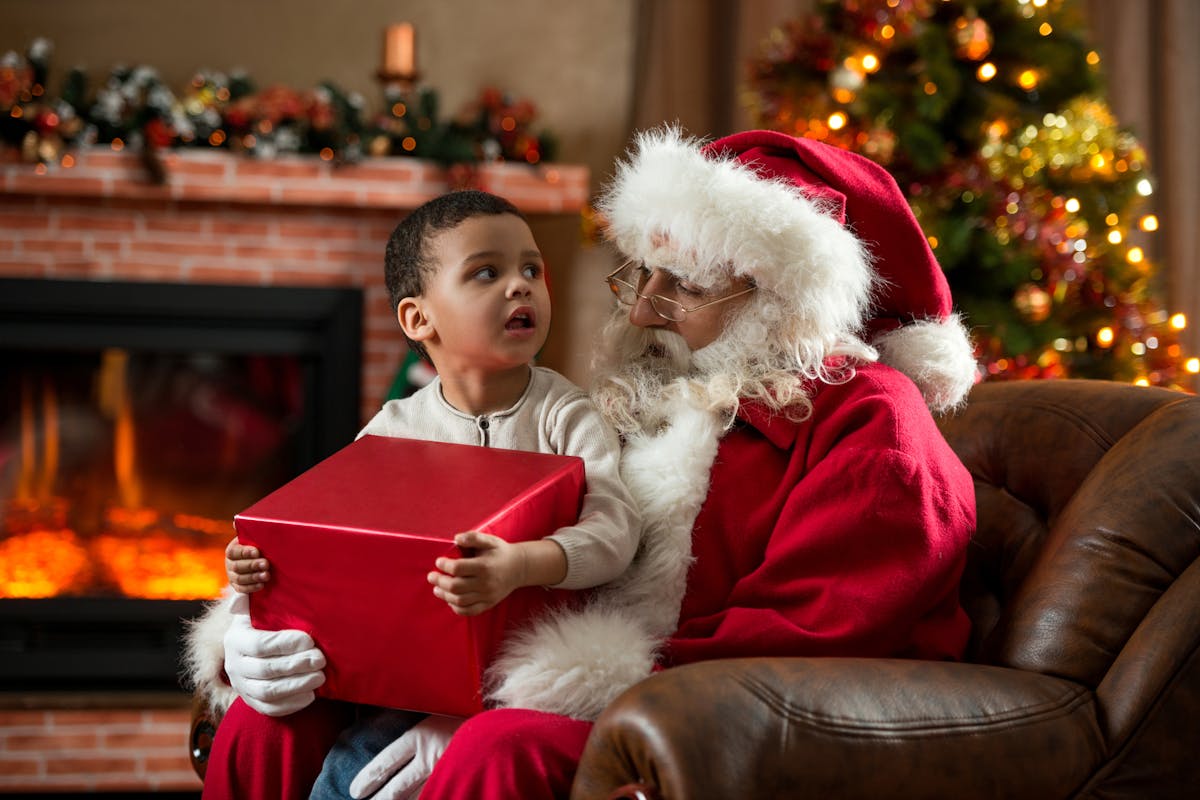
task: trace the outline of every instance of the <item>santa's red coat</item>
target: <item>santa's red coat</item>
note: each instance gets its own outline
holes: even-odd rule
[[[689,573],[679,629],[669,642],[666,659],[673,664],[740,656],[897,656],[936,659],[960,657],[970,626],[958,603],[958,586],[975,517],[973,480],[940,434],[912,382],[886,366],[869,365],[846,384],[822,386],[813,399],[813,415],[799,424],[768,414],[760,404],[743,406],[737,426],[722,439],[711,475],[710,492],[693,529],[693,565]]]

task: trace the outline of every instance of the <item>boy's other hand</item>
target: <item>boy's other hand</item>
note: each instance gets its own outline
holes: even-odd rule
[[[459,558],[441,557],[434,562],[437,570],[429,573],[426,579],[434,586],[433,593],[448,604],[455,613],[464,616],[477,615],[493,607],[519,586],[523,585],[524,559],[519,547],[493,535],[472,531],[458,534],[455,538],[455,544],[469,555]]]
[[[270,577],[269,563],[255,547],[241,545],[236,535],[227,546],[225,553],[225,567],[230,584],[236,592],[247,594],[263,589]]]

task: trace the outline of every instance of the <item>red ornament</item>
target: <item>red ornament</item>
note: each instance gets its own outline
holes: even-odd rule
[[[171,145],[175,137],[175,131],[160,118],[154,118],[146,123],[143,130],[147,144],[153,147],[167,147]]]
[[[34,121],[34,125],[38,132],[44,136],[52,134],[59,128],[60,118],[58,114],[52,111],[47,110],[37,115]]]

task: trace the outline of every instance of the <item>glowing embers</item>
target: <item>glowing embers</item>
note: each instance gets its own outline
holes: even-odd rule
[[[230,517],[215,520],[209,515],[168,511],[145,504],[137,457],[137,433],[128,378],[129,358],[124,350],[105,350],[91,382],[97,415],[85,416],[73,407],[63,408],[59,390],[49,377],[36,378],[33,370],[20,378],[15,447],[0,447],[0,598],[47,598],[59,596],[121,596],[146,599],[189,599],[214,597],[225,583],[222,550],[233,533]],[[64,467],[76,467],[81,455],[63,443],[64,427],[111,448],[111,453],[82,470],[63,476]],[[166,506],[188,508],[188,499],[172,497]]]
[[[223,549],[233,534],[232,522],[204,521],[207,532],[179,527],[162,519],[159,513],[150,509],[111,508],[108,514],[105,532],[94,538],[92,550],[105,568],[109,585],[115,586],[123,596],[152,599],[185,599],[215,597],[227,581],[223,568]],[[184,515],[174,515],[174,521],[180,521]]]
[[[220,534],[209,534],[166,526],[134,530],[115,525],[102,534],[84,538],[68,527],[47,524],[43,507],[22,508],[12,503],[6,510],[7,536],[0,540],[0,598],[27,598],[113,594],[146,599],[187,599],[215,597],[224,585],[223,548],[233,532],[231,524],[226,521]]]
[[[42,598],[68,594],[76,587],[86,586],[91,583],[92,559],[87,548],[71,530],[66,528],[48,529],[36,528],[9,536],[0,541],[0,597],[15,598]],[[13,504],[6,512],[9,520],[23,516],[22,511]]]

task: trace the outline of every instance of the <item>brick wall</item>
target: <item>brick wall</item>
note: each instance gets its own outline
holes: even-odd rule
[[[390,231],[407,210],[449,188],[443,171],[413,159],[378,159],[355,166],[337,167],[310,156],[259,162],[218,152],[186,152],[166,156],[166,184],[154,186],[136,155],[101,150],[80,152],[70,165],[47,170],[21,164],[0,163],[0,277],[311,286],[352,286],[364,289],[363,419],[373,414],[387,392],[405,350],[382,280],[382,253]],[[0,791],[178,791],[199,787],[187,759],[188,697],[175,698],[175,707],[119,706],[120,697],[111,697],[99,708],[57,701],[39,706],[20,699],[0,706]],[[540,241],[553,266],[569,267],[578,238],[578,214],[588,197],[588,171],[579,166],[498,164],[481,167],[476,185],[509,198],[528,214]],[[561,271],[555,277],[557,292],[569,282]],[[560,232],[543,239],[538,224]]]
[[[188,759],[189,708],[149,708],[115,707],[94,709],[0,709],[0,793],[28,790],[67,792],[88,791],[125,792],[186,791],[201,787]]]
[[[382,280],[382,255],[388,235],[405,211],[449,189],[445,173],[432,164],[405,158],[376,159],[357,165],[336,167],[315,157],[296,157],[260,162],[221,152],[182,152],[165,157],[166,184],[154,186],[136,155],[93,149],[79,154],[69,167],[46,169],[20,164],[0,164],[0,276],[15,277],[312,286],[355,286],[365,291],[363,419],[374,413],[387,391],[405,349]],[[539,219],[572,222],[587,201],[589,176],[585,166],[490,164],[478,169],[478,187],[506,196],[531,217],[536,229]],[[551,265],[568,266],[571,253],[546,253]],[[547,349],[560,353],[565,347],[556,342]]]

